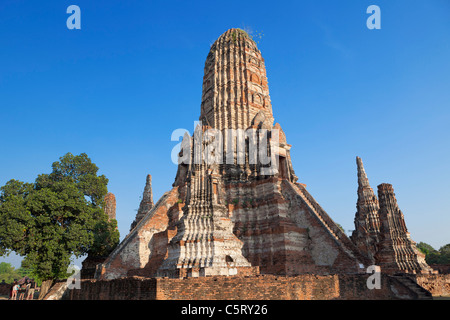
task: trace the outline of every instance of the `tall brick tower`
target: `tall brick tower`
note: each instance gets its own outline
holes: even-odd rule
[[[115,195],[112,193],[107,193],[104,199],[105,200],[105,204],[104,211],[107,215],[109,219],[109,220],[116,219],[116,202]]]
[[[374,256],[377,250],[377,244],[379,240],[380,224],[378,215],[379,207],[378,199],[375,195],[373,190],[370,186],[361,158],[357,157],[358,188],[357,210],[354,221],[355,223],[355,229],[352,234],[351,239],[364,254],[366,254],[374,263]]]
[[[146,182],[143,193],[142,199],[137,213],[135,219],[132,223],[130,229],[131,230],[135,227],[144,216],[150,211],[154,204],[153,202],[152,183],[152,178],[150,174],[148,174],[146,178]]]
[[[264,61],[256,44],[247,33],[239,29],[230,29],[220,36],[210,49],[205,62],[199,122],[192,136],[186,135],[181,144],[177,172],[172,190],[165,193],[140,220],[104,263],[97,268],[96,279],[111,279],[133,275],[156,277],[176,277],[216,275],[255,274],[258,270],[262,274],[293,275],[304,273],[328,274],[333,273],[359,273],[371,262],[344,233],[306,189],[306,185],[298,183],[291,161],[291,148],[280,125],[274,121]],[[214,161],[207,161],[211,156]]]
[[[378,251],[375,256],[376,262],[381,268],[381,272],[392,273],[433,273],[433,269],[430,268],[425,261],[425,255],[418,250],[407,229],[402,211],[399,209],[392,185],[384,183],[378,186],[378,194],[380,206],[379,217],[381,222],[380,229],[380,241],[378,245]]]
[[[255,43],[246,32],[239,29],[230,29],[220,36],[212,46],[205,62],[200,119],[204,119],[207,124],[216,129],[237,128],[246,129],[252,125],[256,116],[260,113],[260,119],[268,129],[272,128],[274,119],[272,114],[272,110],[264,61]]]
[[[228,275],[251,271],[251,265],[241,252],[243,244],[233,232],[233,224],[226,205],[224,177],[236,172],[239,179],[254,172],[258,165],[250,166],[250,161],[244,161],[238,166],[236,153],[232,152],[230,159],[226,160],[226,150],[230,147],[238,151],[238,136],[233,140],[233,134],[227,135],[227,129],[239,129],[243,132],[250,127],[254,118],[259,114],[266,127],[271,128],[273,122],[264,64],[260,53],[255,44],[246,33],[238,29],[230,29],[218,38],[211,48],[206,60],[203,82],[200,124],[197,128],[190,148],[189,169],[184,171],[186,175],[182,180],[187,182],[187,194],[182,216],[177,224],[177,235],[169,242],[168,256],[159,269],[158,275],[171,277],[213,275]],[[212,142],[209,138],[216,139],[216,135],[203,139],[209,129],[226,140],[216,146],[215,152],[218,157],[213,163],[207,163],[204,152]]]

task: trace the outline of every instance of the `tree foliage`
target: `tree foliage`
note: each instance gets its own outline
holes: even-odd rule
[[[22,277],[18,270],[15,269],[10,263],[2,262],[0,264],[0,282],[4,281],[9,284],[13,283],[13,281],[22,278]]]
[[[439,250],[435,250],[431,245],[421,242],[417,244],[417,248],[421,251],[426,255],[426,262],[429,264],[450,264],[450,244],[449,244],[442,246]]]
[[[23,262],[21,266],[21,267],[17,269],[14,267],[9,263],[5,262],[1,262],[0,265],[0,282],[4,280],[6,284],[11,284],[16,280],[18,280],[26,276],[36,281],[37,285],[39,286],[41,285],[41,281],[34,276],[33,270],[28,268],[24,267]]]
[[[41,279],[54,279],[67,276],[66,271],[72,255],[79,257],[86,254],[97,255],[106,255],[117,245],[119,238],[116,221],[109,221],[103,209],[108,180],[104,175],[97,175],[98,168],[84,153],[77,156],[68,153],[52,164],[52,172],[48,174],[42,174],[37,177],[34,183],[26,183],[15,180],[8,181],[0,190],[0,255],[10,254],[11,250],[25,257],[24,264],[29,268]]]

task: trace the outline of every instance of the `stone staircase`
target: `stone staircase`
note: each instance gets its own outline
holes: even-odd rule
[[[416,294],[418,300],[433,300],[432,294],[427,290],[421,286],[419,285],[412,279],[406,275],[402,274],[398,274],[400,275],[394,275],[390,277],[392,277]]]

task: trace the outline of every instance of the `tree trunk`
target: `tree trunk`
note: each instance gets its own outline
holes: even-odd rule
[[[43,300],[43,299],[48,292],[51,287],[53,283],[53,280],[46,280],[41,283],[40,293],[38,299],[39,300]]]

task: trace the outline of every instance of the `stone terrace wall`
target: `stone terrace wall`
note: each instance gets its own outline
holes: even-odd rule
[[[437,274],[435,275],[416,275],[415,277],[418,284],[427,290],[430,291],[433,296],[450,296],[450,274]]]
[[[441,274],[450,274],[450,264],[430,264],[430,267],[435,270],[436,270]]]
[[[158,299],[165,300],[195,300],[199,299],[224,300],[309,300],[323,299],[327,300],[339,298],[339,289],[337,276],[326,276],[304,275],[300,277],[287,277],[279,276],[265,275],[254,277],[222,277],[179,279],[158,279]]]
[[[72,289],[66,297],[71,300],[156,300],[156,279],[152,278],[130,277],[128,278],[123,278],[111,280],[81,280],[81,289]]]
[[[368,299],[416,299],[415,294],[391,277],[382,275],[381,280],[381,289],[368,290],[366,283],[368,275],[330,275],[322,276],[305,274],[293,277],[266,275],[247,277],[228,277],[220,276],[182,279],[130,277],[112,280],[82,280],[80,290],[70,290],[68,298],[74,300],[220,300],[322,300],[341,299],[345,300]]]
[[[4,283],[0,283],[0,295],[7,295],[9,296],[10,289],[12,285],[13,284]]]

